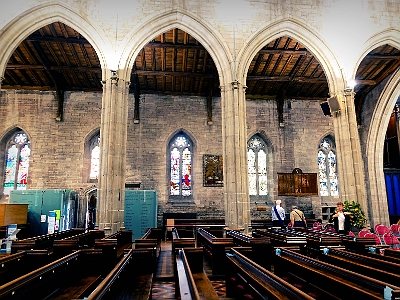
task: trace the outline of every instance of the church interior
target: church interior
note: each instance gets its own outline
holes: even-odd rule
[[[380,299],[399,299],[400,237],[400,2],[393,0],[368,1],[288,0],[189,1],[175,0],[140,1],[72,0],[17,0],[0,6],[0,171],[4,176],[0,189],[0,260],[8,277],[0,280],[0,299],[23,299],[38,287],[37,299],[344,299],[349,295]],[[349,218],[349,229],[335,228],[333,221],[341,204]],[[297,208],[306,228],[293,228],[291,221]],[[279,206],[284,210],[282,221],[274,209]]]

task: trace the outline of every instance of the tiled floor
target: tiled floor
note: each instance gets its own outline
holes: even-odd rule
[[[163,299],[175,299],[175,288],[173,268],[172,245],[170,241],[166,241],[161,243],[161,251],[156,272],[155,277],[153,281],[152,294],[152,299],[156,300]],[[225,280],[210,279],[217,293],[220,298],[225,298],[226,293],[225,290]],[[210,270],[210,268],[207,264],[207,262],[204,262],[204,268],[206,272]]]

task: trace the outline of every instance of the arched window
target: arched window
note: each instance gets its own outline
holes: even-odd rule
[[[30,142],[26,134],[22,131],[18,131],[14,133],[7,144],[6,157],[6,162],[4,178],[3,192],[5,195],[9,195],[11,190],[25,190],[27,185],[28,170],[29,166],[30,150]]]
[[[181,132],[176,135],[172,139],[170,143],[169,149],[170,177],[170,194],[169,192],[170,197],[178,196],[183,197],[188,197],[192,195],[192,153],[193,146],[191,141],[188,136]]]
[[[319,146],[318,153],[319,182],[320,190],[320,196],[339,196],[338,186],[337,165],[337,160],[334,142],[329,138],[323,138]]]
[[[248,170],[249,192],[249,196],[264,196],[268,194],[267,175],[267,152],[268,150],[266,144],[258,135],[254,135],[248,142],[248,154],[247,152],[248,159]]]
[[[98,179],[99,173],[100,152],[100,134],[96,134],[92,139],[90,145],[90,179]]]

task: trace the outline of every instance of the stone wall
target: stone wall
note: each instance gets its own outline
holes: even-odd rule
[[[219,98],[213,98],[213,125],[207,125],[206,99],[202,97],[191,97],[160,95],[141,95],[139,124],[133,124],[133,94],[129,100],[126,183],[140,183],[140,189],[153,189],[157,191],[159,202],[159,220],[164,212],[196,212],[199,217],[216,218],[224,218],[223,187],[203,187],[203,154],[222,154],[221,119],[221,103]],[[80,92],[66,93],[63,122],[56,122],[56,101],[52,92],[26,92],[9,90],[1,92],[0,98],[1,136],[6,136],[7,130],[16,127],[23,128],[30,137],[32,149],[29,173],[29,189],[65,188],[79,191],[84,190],[93,185],[88,179],[88,160],[85,153],[85,142],[99,129],[101,109],[101,93],[88,93]],[[270,211],[273,201],[277,199],[277,172],[290,172],[295,168],[301,168],[304,172],[317,173],[318,169],[316,153],[320,139],[333,131],[332,118],[323,115],[318,101],[286,100],[284,106],[284,127],[279,126],[277,113],[276,102],[272,100],[247,100],[247,137],[259,132],[266,139],[271,153],[270,158],[269,186],[270,194],[262,203],[251,198],[251,214],[253,219],[270,217]],[[194,143],[193,172],[193,205],[177,205],[168,202],[168,192],[167,147],[170,139],[178,130],[183,130],[189,134]],[[296,204],[307,213],[314,213],[316,217],[321,217],[321,203],[334,203],[336,199],[313,197],[280,197],[286,210],[290,210],[291,205]],[[261,206],[267,206],[267,211],[256,209]],[[2,166],[4,158],[2,154]]]

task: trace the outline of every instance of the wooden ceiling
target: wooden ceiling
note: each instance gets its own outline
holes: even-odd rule
[[[100,62],[94,49],[80,33],[60,22],[55,22],[35,31],[20,44],[12,55],[7,65],[1,89],[43,90],[68,91],[102,91]],[[153,93],[183,95],[220,96],[218,73],[213,60],[204,47],[194,38],[180,29],[173,29],[158,36],[148,43],[140,52],[133,66],[130,91],[135,94],[142,93]],[[324,71],[316,58],[300,43],[288,37],[283,36],[265,45],[252,60],[248,71],[246,97],[251,98],[274,99],[325,100],[329,95],[328,86]],[[400,51],[388,45],[384,45],[375,49],[365,57],[357,71],[356,80],[358,84],[355,88],[356,96],[356,109],[360,112],[365,95],[400,65]]]

